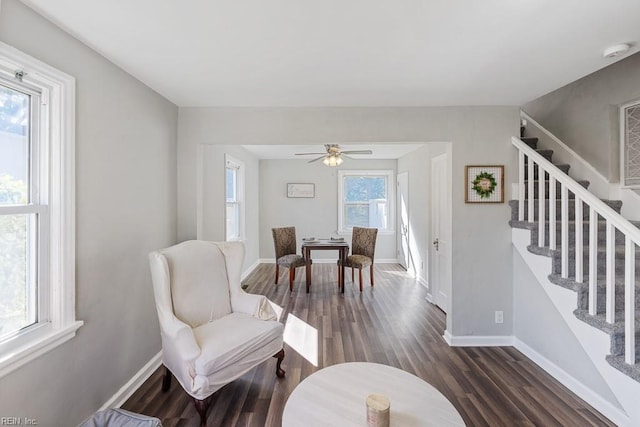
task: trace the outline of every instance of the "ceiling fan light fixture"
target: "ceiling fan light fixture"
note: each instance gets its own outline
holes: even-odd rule
[[[327,166],[334,167],[339,165],[343,163],[343,159],[339,155],[333,154],[331,154],[326,156],[323,160],[323,164]]]

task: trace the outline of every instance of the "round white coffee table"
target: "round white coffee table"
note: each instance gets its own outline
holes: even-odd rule
[[[282,421],[282,427],[347,426],[366,426],[366,399],[369,394],[384,394],[390,399],[390,426],[465,426],[464,422],[454,406],[436,389],[428,383],[409,373],[396,368],[380,364],[355,362],[335,365],[322,369],[311,375],[300,383],[289,396],[284,409]]]

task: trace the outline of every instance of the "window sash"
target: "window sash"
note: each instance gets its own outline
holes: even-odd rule
[[[227,165],[226,170],[226,202],[238,202],[238,175],[239,167]]]
[[[343,233],[350,233],[354,226],[377,227],[381,233],[392,233],[394,230],[394,186],[390,184],[393,182],[393,171],[389,170],[376,170],[346,171],[339,171],[339,209],[338,213],[339,231]],[[361,200],[353,201],[347,200],[348,184],[351,178],[359,178],[384,179],[384,198],[373,198],[366,200]],[[373,201],[379,201],[384,199],[382,212],[377,209],[379,221],[384,224],[373,223],[368,211],[367,213],[368,219],[367,224],[351,224],[348,215],[349,207],[369,207]]]
[[[41,203],[41,198],[46,199],[46,193],[40,191],[41,186],[46,188],[47,180],[43,180],[40,170],[43,164],[40,160],[41,149],[39,141],[41,97],[40,92],[22,84],[16,83],[0,77],[0,85],[12,91],[28,96],[28,111],[26,134],[26,159],[25,169],[26,203],[6,205],[0,205],[0,216],[7,217],[24,217],[24,254],[17,254],[16,259],[21,259],[24,255],[24,283],[16,286],[24,286],[24,305],[17,303],[22,307],[25,324],[15,329],[0,331],[0,343],[5,342],[23,333],[27,333],[32,326],[40,323],[49,321],[49,287],[47,263],[48,264],[47,252],[40,249],[43,244],[48,244],[49,237],[48,208],[46,204]]]
[[[244,164],[240,161],[225,153],[225,195],[226,201],[225,224],[225,239],[229,241],[243,240],[244,229],[244,205],[243,201],[244,195]]]

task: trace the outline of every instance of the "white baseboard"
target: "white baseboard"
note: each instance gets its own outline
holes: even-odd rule
[[[429,289],[429,285],[428,281],[424,278],[422,277],[418,277],[418,283],[427,289]]]
[[[122,387],[99,409],[104,410],[111,408],[119,408],[161,365],[162,359],[162,352],[159,352],[139,371]]]
[[[453,336],[446,329],[443,337],[448,344],[453,347],[484,347],[507,346],[513,346],[513,336]]]
[[[241,277],[241,281],[245,279],[258,267],[262,260],[258,259],[242,273]]]
[[[513,346],[540,367],[562,384],[578,396],[603,414],[612,421],[618,425],[629,425],[629,417],[620,409],[616,407],[562,369],[554,363],[517,338],[513,336]]]

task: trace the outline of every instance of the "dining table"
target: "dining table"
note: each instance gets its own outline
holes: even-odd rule
[[[342,293],[344,293],[345,262],[347,258],[349,250],[349,244],[343,239],[303,239],[301,247],[304,260],[305,260],[306,282],[306,292],[309,293],[312,283],[312,262],[311,255],[314,250],[338,250],[338,285]]]

